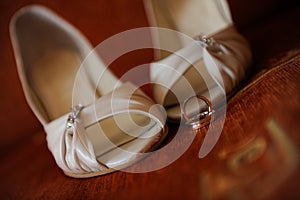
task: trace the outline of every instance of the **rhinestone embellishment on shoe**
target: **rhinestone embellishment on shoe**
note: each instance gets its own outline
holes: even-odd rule
[[[212,52],[215,53],[221,54],[223,53],[223,49],[221,44],[220,44],[216,41],[215,41],[213,37],[208,37],[205,35],[198,35],[200,36],[196,36],[194,39],[199,42],[200,46],[207,49]]]
[[[70,129],[70,128],[74,127],[74,124],[80,113],[84,107],[82,104],[79,104],[73,107],[72,108],[70,114],[69,113],[66,125],[66,129]]]

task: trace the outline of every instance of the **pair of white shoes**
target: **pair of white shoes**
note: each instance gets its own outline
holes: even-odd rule
[[[72,26],[47,8],[35,5],[26,7],[17,12],[11,22],[11,36],[20,77],[26,98],[30,106],[44,127],[47,134],[48,146],[58,165],[66,175],[79,178],[96,176],[127,167],[143,157],[143,153],[152,151],[160,145],[168,132],[165,123],[166,117],[173,121],[185,121],[191,124],[199,124],[205,118],[210,116],[212,107],[211,102],[218,102],[224,92],[228,96],[243,78],[251,60],[251,52],[245,39],[237,32],[232,24],[227,3],[223,0],[195,0],[182,2],[167,0],[145,0],[145,5],[150,21],[153,25],[180,31],[184,33],[173,34],[167,29],[153,29],[153,36],[156,46],[175,53],[166,56],[161,52],[157,52],[160,61],[151,64],[150,72],[153,85],[153,95],[157,103],[164,106],[166,111],[156,104],[132,83],[122,83],[108,70],[82,34]],[[207,105],[189,105],[188,111],[182,110],[182,105],[195,95],[204,100]],[[194,37],[201,32],[214,37],[208,37],[202,36],[195,40],[191,40],[187,35]],[[203,108],[208,105],[210,109],[203,115]]]

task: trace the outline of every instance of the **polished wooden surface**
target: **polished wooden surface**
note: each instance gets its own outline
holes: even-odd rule
[[[1,176],[0,191],[0,199],[229,199],[259,199],[263,198],[274,199],[300,199],[300,193],[298,189],[300,182],[299,156],[300,140],[299,130],[300,66],[300,45],[298,20],[300,11],[299,5],[280,10],[280,1],[262,1],[273,4],[268,12],[268,17],[263,15],[258,19],[250,15],[262,12],[254,7],[247,17],[240,9],[244,7],[234,0],[230,1],[238,27],[248,38],[253,48],[254,56],[254,65],[248,80],[241,86],[240,91],[228,102],[226,121],[221,137],[214,149],[206,158],[198,159],[198,153],[206,132],[205,128],[195,133],[186,126],[185,133],[195,134],[195,139],[189,149],[177,160],[167,167],[153,172],[137,174],[118,172],[95,178],[79,180],[66,177],[56,165],[47,147],[43,130],[27,105],[18,79],[12,50],[9,38],[8,26],[10,18],[16,10],[31,3],[42,3],[57,12],[81,30],[94,45],[119,32],[148,25],[141,0],[85,1],[70,2],[52,1],[10,1],[2,0],[0,4],[1,17],[0,54],[1,65],[0,70],[0,97],[1,107],[0,122],[1,126],[0,137],[0,172]],[[133,52],[118,59],[111,67],[119,77],[129,69],[140,64],[149,62],[154,58],[151,50],[143,50]],[[170,124],[170,141],[176,132],[176,125]],[[151,156],[141,162],[151,162]],[[149,87],[145,87],[145,92],[150,93]],[[157,155],[162,161],[165,155]],[[268,4],[263,4],[267,10]]]

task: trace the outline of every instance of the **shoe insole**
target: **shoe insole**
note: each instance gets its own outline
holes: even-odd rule
[[[47,115],[49,118],[49,122],[67,113],[69,113],[72,105],[72,100],[73,86],[78,68],[80,64],[80,57],[74,52],[70,50],[66,49],[55,49],[47,52],[37,60],[31,68],[31,79],[32,85],[38,98],[46,110]],[[87,89],[90,87],[86,87]]]
[[[217,0],[162,0],[165,1],[165,5],[169,11],[170,16],[173,20],[177,30],[186,34],[190,36],[190,37],[194,37],[201,34],[209,35],[226,27],[228,23],[218,8]]]
[[[194,37],[201,34],[210,35],[225,28],[231,23],[231,19],[227,5],[223,1],[209,0],[151,0],[154,20],[157,26],[167,28],[181,32],[191,37]],[[176,45],[181,44],[181,48],[187,45],[191,41],[182,40],[182,37],[173,37],[172,38],[170,34],[168,41],[170,45]],[[165,41],[166,37],[163,38]]]
[[[137,114],[121,114],[111,118],[106,119],[91,126],[86,129],[88,135],[93,145],[95,153],[100,162],[110,165],[112,162],[116,164],[120,161],[126,163],[126,160],[134,159],[135,155],[126,154],[127,150],[134,152],[140,152],[148,150],[155,143],[160,139],[162,129],[155,122],[145,115]],[[31,83],[40,102],[45,109],[50,121],[55,119],[69,112],[72,102],[73,86],[77,71],[80,64],[80,58],[76,52],[66,49],[56,49],[46,53],[31,67],[32,71]],[[81,76],[80,82],[81,96],[83,102],[91,99],[84,99],[86,96],[90,96],[91,92],[95,92],[95,88],[91,86],[87,76]],[[125,151],[115,148],[122,147]]]

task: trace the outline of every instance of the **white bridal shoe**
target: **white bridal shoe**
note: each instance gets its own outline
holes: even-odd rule
[[[19,75],[27,101],[35,114],[43,125],[47,135],[48,146],[54,157],[56,162],[66,175],[79,178],[96,176],[127,167],[143,157],[142,153],[151,151],[159,145],[164,138],[167,131],[164,125],[165,118],[162,110],[155,106],[151,100],[141,91],[129,83],[120,84],[114,75],[106,69],[102,62],[92,50],[91,46],[81,33],[61,18],[49,10],[41,6],[29,6],[22,9],[15,14],[10,24],[11,38],[16,58]]]
[[[151,77],[153,84],[153,95],[156,101],[161,104],[166,108],[168,117],[171,121],[178,121],[183,119],[188,123],[193,123],[211,115],[212,109],[222,105],[222,95],[228,97],[237,87],[246,74],[246,70],[249,68],[252,57],[250,48],[247,42],[237,31],[234,26],[230,15],[230,11],[226,0],[144,0],[146,11],[151,25],[157,27],[161,27],[179,31],[175,34],[165,29],[153,29],[152,35],[157,48],[170,51],[172,54],[161,51],[156,51],[156,58],[158,61],[151,64]],[[196,96],[205,103],[198,105],[198,102],[194,102],[194,106],[186,106],[185,104]],[[185,107],[190,107],[186,111]],[[209,111],[206,110],[208,105]]]

